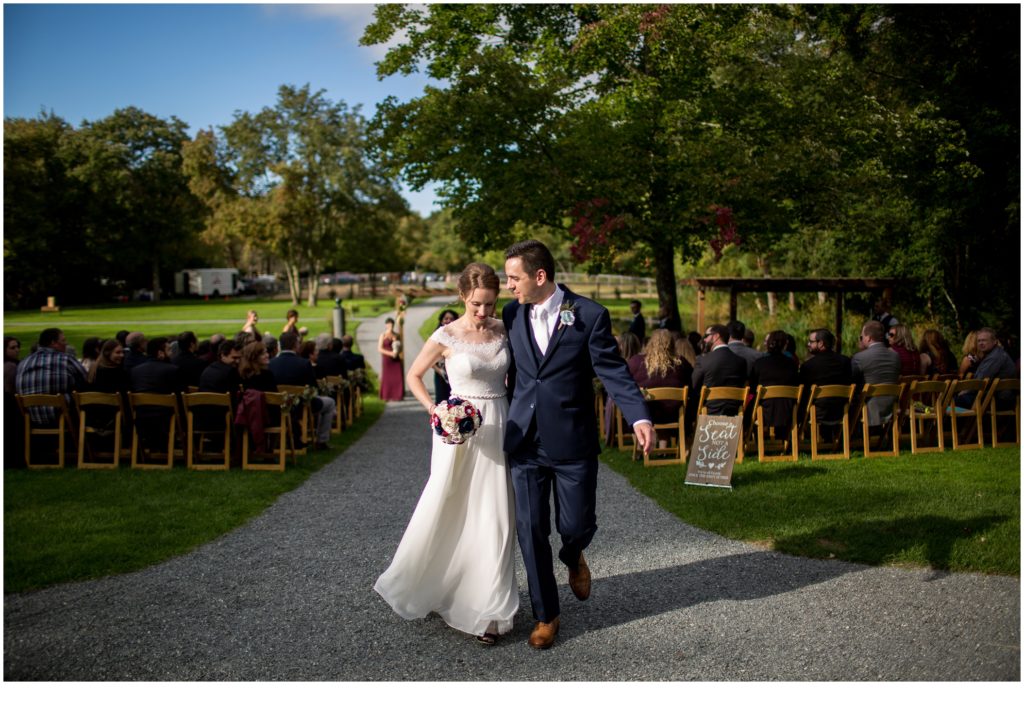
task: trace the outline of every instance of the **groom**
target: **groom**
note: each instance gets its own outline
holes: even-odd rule
[[[559,602],[549,542],[551,490],[554,486],[556,526],[562,542],[558,557],[568,568],[570,588],[578,599],[585,600],[590,595],[590,572],[583,553],[597,529],[595,511],[599,445],[592,378],[597,375],[636,433],[638,444],[648,453],[655,435],[641,394],[621,358],[611,331],[607,309],[554,283],[554,259],[544,244],[530,239],[514,244],[506,252],[507,287],[517,299],[503,308],[503,317],[514,359],[508,375],[511,398],[504,445],[508,455],[515,495],[518,538],[526,569],[534,615],[537,621],[528,643],[534,648],[547,649],[553,644],[559,628]]]

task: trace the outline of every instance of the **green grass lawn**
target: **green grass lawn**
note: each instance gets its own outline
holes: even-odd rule
[[[732,490],[684,485],[685,468],[678,466],[645,468],[641,462],[633,462],[629,453],[606,448],[600,459],[628,479],[633,486],[685,522],[722,535],[791,554],[817,558],[833,558],[872,565],[893,565],[1020,576],[1020,448],[979,450],[865,459],[856,455],[850,460],[786,463],[758,463],[755,457],[735,466]]]
[[[343,452],[371,426],[383,412],[384,403],[372,395],[365,398],[363,415],[348,429],[332,437],[330,450],[298,456],[294,467],[289,459],[285,472],[253,472],[236,469],[226,472],[188,471],[182,464],[169,471],[139,471],[123,467],[117,470],[4,470],[4,592],[8,593],[28,591],[60,583],[83,580],[137,570],[187,552],[246,523],[269,507],[279,496],[300,486],[308,477]]]

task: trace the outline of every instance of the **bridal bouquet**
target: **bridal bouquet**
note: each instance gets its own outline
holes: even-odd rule
[[[459,444],[463,443],[476,433],[482,422],[482,415],[470,401],[453,396],[447,400],[436,405],[431,416],[431,428],[441,439],[445,444]]]

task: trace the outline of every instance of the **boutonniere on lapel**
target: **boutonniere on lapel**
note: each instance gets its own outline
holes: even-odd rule
[[[577,309],[576,304],[567,301],[562,303],[559,309],[559,324],[556,330],[560,330],[564,327],[574,325],[576,318],[575,313]]]

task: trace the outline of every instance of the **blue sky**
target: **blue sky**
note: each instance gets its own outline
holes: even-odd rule
[[[3,4],[3,109],[5,117],[37,117],[41,110],[50,111],[74,125],[104,118],[120,107],[134,106],[163,118],[176,116],[188,124],[193,135],[198,129],[227,125],[237,110],[254,112],[275,103],[277,87],[285,83],[323,89],[331,100],[362,106],[361,113],[370,118],[378,102],[392,94],[403,100],[419,95],[427,81],[423,74],[390,77],[378,82],[373,64],[383,56],[384,47],[360,47],[357,41],[372,18],[373,4],[176,5],[150,4]],[[425,217],[433,208],[433,191],[418,193],[404,190],[407,201]]]

